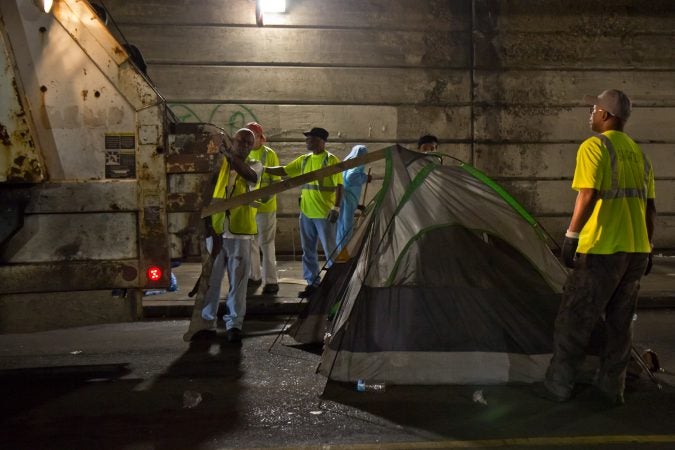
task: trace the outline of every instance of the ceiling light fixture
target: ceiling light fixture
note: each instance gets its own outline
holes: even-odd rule
[[[259,0],[260,8],[263,13],[286,13],[286,0]]]
[[[51,11],[53,4],[53,0],[35,0],[35,4],[45,13],[49,13]]]
[[[269,14],[286,13],[286,0],[256,0],[256,24],[259,26],[263,26],[264,22],[264,15]]]

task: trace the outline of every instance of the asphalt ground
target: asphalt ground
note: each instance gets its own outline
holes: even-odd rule
[[[222,329],[187,344],[181,339],[188,326],[187,316],[173,318],[161,315],[138,322],[96,325],[31,333],[0,335],[0,449],[155,449],[294,448],[350,449],[492,448],[581,449],[674,449],[675,441],[675,309],[671,309],[675,268],[673,257],[657,258],[654,273],[644,279],[635,333],[636,348],[655,350],[663,371],[655,373],[658,385],[644,372],[627,386],[625,406],[611,408],[602,402],[588,385],[580,384],[572,401],[558,405],[534,396],[532,385],[387,386],[384,393],[359,393],[352,384],[331,382],[315,373],[321,348],[300,346],[281,332],[301,306],[296,295],[303,287],[299,262],[280,262],[281,291],[278,297],[251,296],[242,345],[228,344]],[[151,312],[154,302],[167,304],[163,311],[191,311],[191,300],[186,294],[192,288],[188,275],[198,277],[199,265],[182,265],[178,292],[146,297],[144,309]]]
[[[181,338],[189,323],[186,319],[109,324],[23,334],[0,335],[0,449],[219,449],[230,448],[413,449],[430,448],[643,449],[675,449],[675,373],[671,369],[675,367],[675,310],[661,309],[641,312],[636,322],[636,346],[655,350],[665,371],[656,374],[661,389],[644,374],[628,385],[625,406],[611,408],[603,403],[587,385],[580,385],[571,401],[560,405],[534,396],[532,385],[452,386],[387,386],[385,393],[357,392],[353,384],[329,382],[316,372],[320,348],[297,346],[288,336],[279,334],[286,321],[276,318],[246,320],[244,341],[239,345],[227,343],[222,330],[187,344]]]

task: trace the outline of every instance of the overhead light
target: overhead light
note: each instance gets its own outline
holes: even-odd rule
[[[259,5],[261,13],[286,13],[286,0],[258,0]]]
[[[286,13],[286,0],[256,0],[256,23],[259,27],[264,25],[264,15],[269,14]]]
[[[53,4],[53,0],[35,0],[35,4],[45,13],[49,13],[51,11]]]

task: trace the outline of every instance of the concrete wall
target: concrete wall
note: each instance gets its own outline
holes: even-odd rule
[[[534,1],[530,0],[288,0],[287,14],[266,17],[264,28],[255,25],[255,3],[250,0],[106,0],[106,5],[127,40],[140,48],[149,66],[148,73],[182,121],[208,121],[232,131],[251,119],[262,123],[283,164],[305,151],[302,130],[321,125],[331,132],[329,149],[343,158],[354,143],[366,143],[372,150],[396,142],[412,148],[419,134],[432,133],[442,139],[440,150],[473,164],[501,182],[560,241],[569,220],[575,196],[570,187],[577,145],[590,134],[587,107],[581,104],[580,97],[610,88],[623,89],[634,101],[634,113],[626,129],[650,156],[656,170],[658,219],[655,243],[658,249],[675,249],[675,186],[673,153],[675,140],[675,2],[664,0],[645,2],[618,0],[610,4],[595,0]],[[279,252],[299,251],[297,228],[297,190],[280,195],[278,248]],[[376,180],[383,176],[382,166],[374,165]],[[373,194],[380,182],[376,181],[369,194]]]

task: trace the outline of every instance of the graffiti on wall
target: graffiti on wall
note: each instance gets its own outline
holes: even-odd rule
[[[168,105],[181,122],[188,122],[211,123],[224,129],[230,136],[240,128],[244,127],[246,123],[254,121],[258,123],[258,118],[252,110],[245,106],[240,104],[195,105],[187,106],[189,105],[178,103],[173,103]]]

